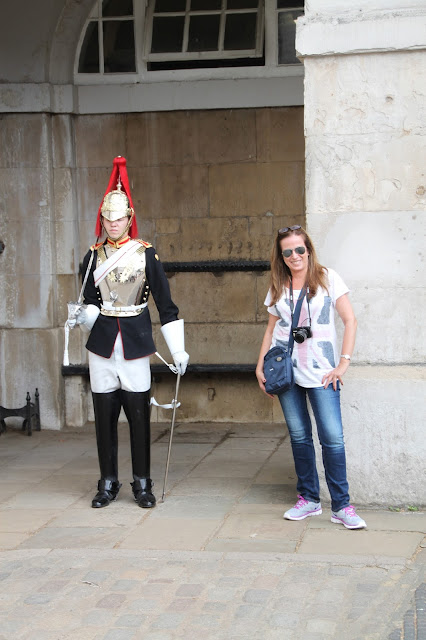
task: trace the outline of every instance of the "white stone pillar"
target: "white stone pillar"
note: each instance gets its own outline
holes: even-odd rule
[[[296,48],[305,65],[306,205],[307,225],[322,263],[337,270],[347,282],[359,324],[356,349],[342,394],[342,402],[352,502],[386,505],[422,505],[426,504],[425,369],[425,303],[424,249],[426,194],[426,6],[423,0],[307,0],[305,16],[298,20]]]

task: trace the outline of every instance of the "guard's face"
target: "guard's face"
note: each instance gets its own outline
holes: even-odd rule
[[[127,225],[129,221],[129,217],[127,215],[116,220],[111,221],[104,217],[102,217],[102,222],[108,236],[113,240],[118,239],[125,232]]]

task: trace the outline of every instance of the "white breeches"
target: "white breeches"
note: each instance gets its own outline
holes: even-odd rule
[[[151,382],[150,360],[149,356],[130,360],[124,358],[122,339],[120,332],[117,337],[111,357],[107,358],[102,357],[89,351],[89,367],[91,390],[95,393],[109,393],[121,388],[126,391],[133,392],[144,392],[150,390]]]

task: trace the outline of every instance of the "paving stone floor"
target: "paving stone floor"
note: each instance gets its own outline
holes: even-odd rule
[[[323,503],[323,515],[300,522],[283,521],[282,514],[295,500],[295,478],[289,441],[279,425],[197,424],[176,427],[166,499],[153,510],[142,510],[133,502],[130,486],[130,455],[126,425],[120,426],[120,481],[124,483],[117,501],[101,511],[89,508],[99,474],[93,428],[77,432],[35,432],[31,438],[11,427],[0,438],[0,640],[174,640],[178,638],[224,640],[241,639],[266,640],[426,640],[425,606],[426,514],[357,508],[369,525],[365,531],[349,531],[330,522],[330,506]],[[161,498],[168,434],[165,425],[153,425],[153,474],[157,498]]]

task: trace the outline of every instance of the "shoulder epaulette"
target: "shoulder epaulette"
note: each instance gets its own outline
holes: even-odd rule
[[[141,239],[135,239],[135,241],[139,243],[145,247],[145,248],[149,248],[152,247],[152,244]]]
[[[96,250],[103,245],[103,242],[98,242],[100,243],[97,243],[91,246],[90,249],[91,251]]]

